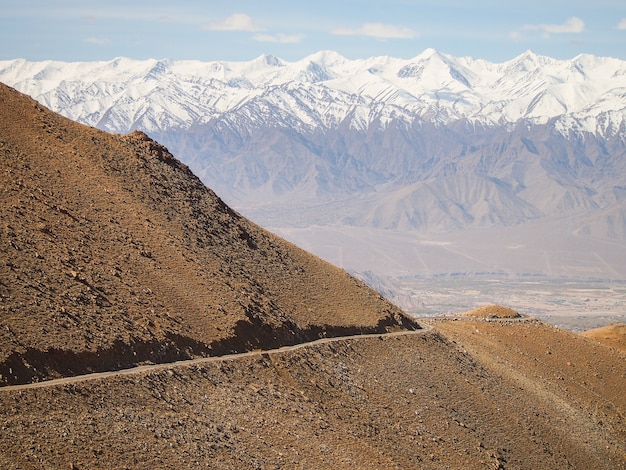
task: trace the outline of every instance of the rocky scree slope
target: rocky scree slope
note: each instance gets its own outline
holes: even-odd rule
[[[48,378],[125,367],[147,361],[158,362],[291,344],[323,336],[376,332],[398,327],[418,327],[401,311],[355,278],[265,231],[233,211],[163,147],[140,132],[117,136],[67,120],[7,86],[0,84],[0,384],[24,383]]]
[[[360,338],[306,346],[297,350],[234,359],[20,391],[0,390],[0,467],[9,469],[48,468],[200,468],[241,469],[278,468],[477,469],[626,469],[626,381],[623,352],[530,319],[484,319],[463,317],[433,321],[433,330],[405,336]]]

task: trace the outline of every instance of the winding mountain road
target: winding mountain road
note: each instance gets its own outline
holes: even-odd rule
[[[207,363],[223,361],[230,361],[248,357],[253,357],[268,354],[278,354],[306,347],[322,344],[348,340],[374,338],[386,338],[424,333],[431,330],[431,326],[420,323],[421,329],[417,330],[408,330],[386,333],[366,334],[323,338],[309,342],[267,350],[257,350],[240,353],[236,353],[219,356],[213,356],[167,363],[151,364],[143,365],[126,369],[93,373],[38,382],[0,387],[0,392],[17,391],[77,383],[90,380],[94,380],[111,377],[131,375],[144,372],[165,370]]]

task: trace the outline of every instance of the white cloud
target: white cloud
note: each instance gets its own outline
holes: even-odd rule
[[[258,34],[253,37],[253,39],[259,42],[277,43],[286,44],[292,44],[301,42],[305,36],[302,34],[293,34],[291,35],[279,33],[277,34]]]
[[[256,25],[251,17],[245,14],[240,13],[236,13],[220,21],[211,22],[205,25],[205,29],[220,31],[242,31],[255,32],[261,30]]]
[[[619,22],[617,26],[617,29],[622,30],[626,30],[626,18],[622,18]]]
[[[417,37],[417,33],[409,28],[380,23],[367,23],[357,29],[339,28],[332,31],[334,35],[358,35],[378,38],[381,39],[408,39]]]
[[[582,33],[584,30],[584,21],[577,17],[571,17],[561,24],[530,24],[524,25],[522,29],[527,30],[536,30],[543,31],[547,35],[553,34],[574,33]]]

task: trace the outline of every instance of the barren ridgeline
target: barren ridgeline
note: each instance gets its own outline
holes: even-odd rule
[[[504,307],[491,306],[460,316],[416,321],[355,278],[258,227],[230,209],[167,150],[140,132],[116,136],[71,122],[9,88],[0,85],[0,374],[0,468],[81,468],[626,468],[626,357],[619,347],[601,343],[605,336],[620,342],[615,330],[584,337],[549,326]]]
[[[402,312],[356,279],[256,226],[230,209],[164,148],[139,131],[125,136],[111,135],[55,115],[32,100],[4,86],[1,91],[0,125],[2,246],[0,253],[1,278],[0,383],[9,384],[132,366],[146,361],[161,362],[294,344],[325,336],[379,332],[399,327],[419,328]]]

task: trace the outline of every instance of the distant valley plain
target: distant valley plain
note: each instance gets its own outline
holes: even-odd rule
[[[519,313],[535,317],[554,325],[573,331],[581,331],[613,323],[626,323],[626,252],[620,242],[579,237],[574,234],[564,239],[562,231],[551,231],[549,227],[528,227],[526,223],[523,227],[498,228],[438,234],[399,232],[341,226],[321,226],[301,228],[285,227],[271,227],[272,231],[360,277],[415,317],[424,317],[463,312],[485,304],[495,303],[516,309]]]

